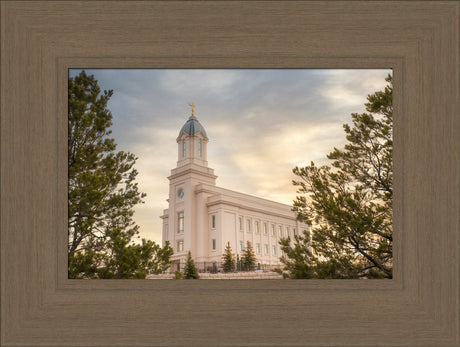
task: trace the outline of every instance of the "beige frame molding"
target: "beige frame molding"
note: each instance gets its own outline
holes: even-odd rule
[[[1,1],[1,341],[1,346],[395,346],[460,346],[460,227],[460,83],[459,70],[460,6],[459,2],[297,1],[125,1]],[[395,280],[251,281],[222,281],[68,280],[66,275],[67,191],[67,121],[66,116],[67,70],[71,68],[127,68],[393,68],[395,85],[395,150],[394,155],[395,177],[394,227],[395,237]]]

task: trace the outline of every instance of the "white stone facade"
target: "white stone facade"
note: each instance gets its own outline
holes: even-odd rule
[[[168,240],[174,250],[172,271],[178,269],[178,263],[184,264],[189,250],[197,264],[211,263],[220,263],[226,246],[229,241],[233,252],[241,257],[242,251],[246,246],[246,242],[250,241],[257,258],[257,265],[265,268],[280,265],[281,250],[278,242],[280,238],[290,236],[293,240],[293,235],[308,229],[307,225],[296,220],[296,216],[290,206],[216,186],[216,176],[213,169],[208,168],[207,155],[208,138],[204,129],[193,114],[182,128],[177,139],[178,147],[178,158],[177,167],[170,172],[169,207],[162,215],[163,223],[163,246]]]

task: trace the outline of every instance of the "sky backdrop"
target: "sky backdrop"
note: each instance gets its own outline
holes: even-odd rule
[[[294,176],[291,170],[296,166],[305,166],[312,161],[319,165],[328,164],[326,156],[334,147],[341,148],[346,143],[342,124],[351,122],[350,113],[364,112],[367,95],[382,89],[386,85],[385,78],[392,70],[284,69],[201,69],[84,69],[87,73],[95,76],[102,90],[114,90],[108,106],[113,116],[112,136],[117,144],[117,149],[134,153],[138,158],[135,166],[139,173],[137,180],[140,191],[146,193],[145,203],[136,207],[134,219],[140,227],[140,236],[161,243],[161,215],[168,206],[169,182],[167,178],[177,162],[177,146],[176,139],[182,126],[191,114],[189,103],[195,103],[195,115],[206,130],[209,139],[208,148],[208,165],[216,171],[218,186],[291,205],[296,195],[296,190],[292,183]],[[68,71],[71,78],[80,73],[81,69],[73,69]]]

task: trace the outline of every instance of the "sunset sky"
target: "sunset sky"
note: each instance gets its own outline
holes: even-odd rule
[[[235,69],[222,70],[214,69],[153,69],[149,70],[131,69],[85,69],[86,73],[94,75],[103,90],[113,89],[114,93],[107,106],[113,114],[112,134],[119,150],[133,152],[138,158],[135,166],[139,173],[138,178],[139,190],[146,193],[145,203],[137,207],[134,219],[140,227],[140,236],[161,243],[161,215],[168,205],[169,182],[167,178],[177,162],[177,146],[176,139],[182,126],[191,114],[189,103],[195,103],[195,115],[204,127],[209,138],[208,149],[208,165],[216,171],[218,186],[291,205],[297,193],[291,182],[295,177],[291,170],[296,166],[304,166],[312,161],[318,165],[327,164],[326,155],[335,147],[343,147],[345,140],[342,124],[351,122],[350,113],[363,112],[367,95],[382,89],[386,83],[384,79],[391,70],[361,70]],[[81,69],[69,70],[70,77],[80,74]]]

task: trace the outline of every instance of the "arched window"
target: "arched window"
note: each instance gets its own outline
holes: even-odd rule
[[[187,141],[183,140],[183,157],[187,156],[186,155],[186,142]]]
[[[203,140],[199,139],[198,146],[198,154],[200,158],[202,155],[202,141]]]

